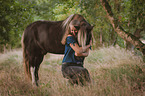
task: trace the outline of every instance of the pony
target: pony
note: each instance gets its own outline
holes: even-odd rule
[[[92,38],[92,32],[93,26],[90,25],[85,19],[82,15],[78,14],[72,14],[64,20],[60,21],[37,21],[32,23],[27,26],[23,33],[21,41],[22,45],[23,55],[23,60],[25,72],[28,77],[32,82],[32,85],[34,85],[38,86],[39,76],[38,77],[38,72],[40,65],[43,60],[44,55],[46,55],[49,51],[49,53],[58,54],[64,54],[65,47],[63,43],[62,43],[66,37],[69,27],[69,23],[73,20],[78,20],[80,23],[79,30],[81,33],[81,34],[85,32],[86,35],[84,35],[86,40],[86,44],[89,44]],[[79,37],[81,37],[80,35]]]

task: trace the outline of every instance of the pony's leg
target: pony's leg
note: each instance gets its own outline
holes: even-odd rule
[[[35,67],[32,67],[31,65],[30,69],[32,78],[32,85],[36,85],[35,76]]]
[[[39,78],[38,73],[39,67],[41,63],[43,60],[43,56],[38,56],[40,57],[35,57],[33,63],[33,64],[30,69],[32,78],[32,85],[34,85],[38,86],[38,82]]]
[[[32,85],[34,85],[38,86],[39,77],[38,76],[38,72],[39,68],[36,66],[37,67],[32,67],[30,68],[31,72],[32,80]]]
[[[36,67],[34,71],[35,81],[37,86],[38,86],[39,76],[38,75],[39,65],[37,66]]]

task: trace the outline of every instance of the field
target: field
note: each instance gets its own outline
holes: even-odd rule
[[[142,59],[140,54],[136,53],[136,54],[116,46],[117,47],[113,47],[112,46],[105,48],[105,47],[95,50],[91,51],[89,56],[85,59],[85,66],[89,71],[92,79],[92,83],[86,86],[80,87],[82,86],[73,86],[69,85],[66,79],[62,77],[61,70],[61,63],[63,56],[64,55],[60,55],[48,54],[46,55],[43,62],[40,67],[39,74],[40,79],[39,83],[40,87],[35,87],[31,85],[31,83],[25,76],[22,61],[22,51],[21,49],[8,52],[4,54],[0,54],[0,96],[145,96],[145,63],[143,63]]]

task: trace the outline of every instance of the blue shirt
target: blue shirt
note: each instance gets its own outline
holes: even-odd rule
[[[66,62],[67,63],[79,63],[79,62],[83,63],[84,59],[84,57],[77,57],[75,56],[75,52],[70,46],[70,44],[72,44],[76,43],[76,40],[73,38],[75,37],[69,36],[66,38],[65,51],[64,57],[62,63]]]

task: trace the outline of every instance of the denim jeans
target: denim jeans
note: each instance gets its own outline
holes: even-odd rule
[[[69,79],[69,82],[72,84],[79,84],[83,85],[87,82],[90,82],[90,77],[89,73],[87,69],[83,67],[83,64],[68,63],[63,63],[62,66],[62,71],[63,77]]]

